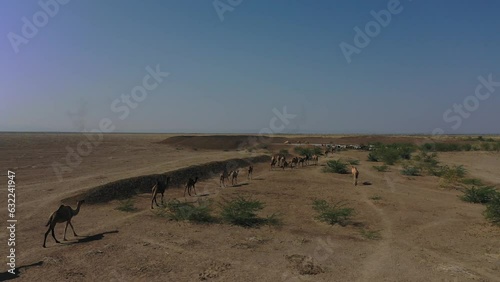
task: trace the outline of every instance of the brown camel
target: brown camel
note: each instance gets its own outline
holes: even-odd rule
[[[252,179],[253,173],[253,166],[249,166],[248,171],[247,179],[249,180]]]
[[[189,178],[185,186],[184,196],[185,198],[186,193],[186,189],[188,193],[190,197],[191,195],[191,187],[194,191],[195,195],[197,194],[195,188],[195,184],[197,183],[198,179],[198,177],[195,177],[195,179]]]
[[[283,170],[288,167],[289,163],[285,160],[281,165],[281,167]]]
[[[159,206],[156,199],[158,194],[161,194],[161,202],[163,205],[164,201],[164,193],[165,191],[168,187],[170,181],[170,177],[167,177],[165,182],[159,181],[152,187],[152,194],[151,205],[151,209],[153,209],[153,202],[157,205],[155,206]]]
[[[357,184],[359,173],[358,169],[354,166],[352,166],[351,169],[353,176],[354,181],[354,185],[357,186]]]
[[[223,172],[221,172],[220,177],[220,187],[226,187],[225,184],[225,182],[226,178],[229,182],[229,175],[226,169],[225,168]]]
[[[273,156],[271,159],[271,166],[270,170],[272,170],[272,168],[276,166],[278,161],[276,160],[278,159]]]
[[[79,213],[81,205],[85,201],[83,200],[77,202],[77,207],[74,211],[70,206],[65,205],[61,205],[58,210],[52,213],[46,225],[50,227],[45,234],[43,246],[45,249],[46,245],[46,241],[47,235],[51,232],[54,239],[56,243],[60,243],[56,238],[54,233],[54,229],[57,223],[61,223],[66,222],[66,226],[65,227],[63,240],[66,241],[66,232],[69,224],[70,225],[75,237],[78,236],[75,231],[73,226],[70,220]]]
[[[234,187],[235,183],[237,184],[237,179],[239,172],[239,170],[235,170],[237,171],[232,171],[230,174],[231,182]]]

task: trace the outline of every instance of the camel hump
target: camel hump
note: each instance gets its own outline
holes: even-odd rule
[[[61,204],[59,208],[58,207],[58,211],[62,210],[62,208],[63,210],[65,206]]]

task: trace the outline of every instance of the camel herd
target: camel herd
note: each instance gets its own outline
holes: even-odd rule
[[[277,154],[279,155],[275,155],[271,158],[270,169],[271,170],[273,170],[273,168],[280,168],[283,170],[286,168],[291,168],[289,169],[297,168],[300,166],[317,165],[319,160],[319,156],[315,155],[310,156],[306,155],[302,157],[292,157],[292,159],[288,162],[285,155],[281,154]]]
[[[74,236],[78,236],[75,231],[71,221],[74,216],[78,215],[81,205],[85,202],[82,200],[77,202],[77,208],[73,210],[70,206],[62,205],[56,211],[52,213],[46,225],[49,227],[45,234],[44,239],[43,247],[46,248],[46,240],[50,231],[56,243],[60,243],[55,236],[54,231],[56,224],[66,222],[63,240],[66,241],[66,232],[69,225],[73,231]],[[273,156],[271,159],[271,170],[276,167],[283,169],[287,168],[291,169],[306,165],[317,165],[319,160],[318,155],[298,157],[294,157],[288,162],[285,155],[279,154]],[[167,177],[165,181],[157,181],[156,183],[152,188],[151,210],[153,208],[153,204],[159,205],[157,202],[157,197],[159,193],[161,196],[161,203],[164,204],[164,193],[170,184],[171,178]],[[229,184],[229,179],[234,187],[238,182],[238,176],[241,170],[227,171],[225,168],[220,175],[220,187],[226,187],[226,180]],[[185,185],[184,196],[185,198],[187,192],[190,197],[193,190],[195,196],[196,194],[195,186],[198,181],[198,177],[193,178],[189,178]],[[357,186],[359,174],[358,169],[352,165],[351,170],[355,186]],[[249,166],[247,172],[247,178],[248,180],[252,179],[253,173],[253,166]]]

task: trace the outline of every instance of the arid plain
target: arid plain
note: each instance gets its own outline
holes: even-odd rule
[[[175,221],[159,216],[150,209],[151,193],[140,193],[132,197],[136,212],[117,211],[122,202],[115,200],[99,203],[83,203],[80,213],[71,221],[80,237],[76,237],[68,230],[68,241],[56,244],[49,234],[46,248],[42,247],[48,217],[63,203],[76,207],[76,201],[63,200],[79,198],[94,187],[127,178],[166,173],[194,165],[202,165],[209,162],[274,154],[285,148],[294,156],[293,145],[285,145],[284,141],[294,142],[356,144],[374,142],[413,142],[419,144],[432,141],[427,137],[407,136],[280,136],[259,146],[257,137],[216,136],[209,140],[195,137],[176,137],[175,142],[164,142],[170,134],[109,134],[71,171],[62,172],[59,178],[53,167],[54,161],[64,164],[68,146],[74,149],[85,137],[79,134],[0,133],[0,163],[2,179],[1,202],[7,205],[7,169],[16,172],[16,267],[20,268],[16,279],[20,281],[253,281],[500,281],[500,227],[492,225],[483,217],[484,205],[461,202],[459,189],[441,187],[436,176],[405,176],[400,173],[400,165],[391,166],[387,172],[377,172],[367,160],[368,151],[347,150],[320,157],[318,165],[282,170],[270,170],[268,162],[255,163],[253,180],[247,180],[246,167],[240,168],[239,185],[219,188],[218,172],[199,172],[200,180],[196,185],[199,197],[183,197],[183,185],[170,185],[165,194],[166,200],[195,201],[199,199],[213,199],[215,215],[220,201],[241,195],[262,201],[266,205],[259,215],[280,214],[282,225],[247,228],[222,223],[202,224]],[[500,152],[475,151],[438,153],[439,160],[445,164],[464,165],[470,176],[492,185],[500,185]],[[316,220],[312,205],[313,199],[324,199],[330,202],[343,201],[356,211],[351,223],[346,226],[330,225]],[[326,161],[341,158],[359,159],[360,182],[370,182],[371,185],[353,186],[351,175],[323,173]],[[56,225],[56,237],[62,241],[63,223]],[[8,235],[4,226],[0,233],[5,242]],[[366,232],[374,232],[379,238],[367,238]],[[3,273],[0,280],[15,278],[7,273]],[[7,219],[7,211],[3,207],[0,218]],[[8,249],[6,244],[1,248],[4,259]],[[250,141],[240,146],[242,138]],[[3,263],[0,272],[8,271]],[[176,179],[181,183],[188,179]]]

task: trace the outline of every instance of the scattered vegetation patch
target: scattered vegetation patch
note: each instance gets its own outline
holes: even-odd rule
[[[482,181],[480,179],[474,178],[465,178],[461,180],[461,184],[462,183],[466,185],[477,186],[482,186],[484,185]]]
[[[424,151],[441,152],[446,152],[469,151],[500,151],[500,142],[496,141],[492,138],[486,139],[479,139],[479,136],[478,139],[471,139],[468,141],[478,141],[473,143],[466,143],[462,144],[458,143],[426,143],[419,148]]]
[[[125,200],[119,201],[120,204],[119,205],[116,209],[121,211],[128,212],[133,212],[137,211],[137,209],[134,205],[134,201],[130,198]]]
[[[320,147],[307,148],[299,146],[294,148],[294,152],[302,156],[306,156],[311,157],[314,155],[321,156],[319,155],[323,155],[323,153]]]
[[[184,202],[174,199],[169,201],[159,209],[156,210],[157,215],[169,218],[169,219],[177,221],[188,221],[198,223],[209,223],[217,221],[211,214],[212,208],[212,200],[204,200],[206,201],[198,200],[196,203]]]
[[[279,152],[280,155],[289,156],[290,155],[288,150],[286,149],[281,149]]]
[[[323,222],[327,223],[331,225],[340,224],[341,226],[345,226],[348,224],[351,217],[354,213],[354,208],[345,207],[345,205],[340,202],[333,204],[328,203],[326,200],[319,200],[317,199],[313,201],[313,208],[317,213],[316,219]]]
[[[419,154],[413,157],[413,161],[415,164],[420,170],[425,172],[431,175],[438,176],[440,175],[441,169],[439,165],[439,162],[437,153],[429,153],[425,151],[421,151]]]
[[[375,162],[379,162],[379,157],[374,153],[369,153],[368,156],[368,161]]]
[[[417,147],[415,145],[408,143],[395,143],[386,145],[378,143],[379,144],[372,144],[375,150],[368,155],[368,160],[377,162],[378,161],[382,161],[387,165],[391,165],[395,164],[399,160],[407,160],[411,159],[412,153],[416,151]]]
[[[376,200],[381,200],[382,198],[382,197],[378,195],[375,195],[373,196],[369,199]]]
[[[362,229],[360,232],[361,235],[366,239],[373,240],[377,240],[381,239],[381,235],[379,230],[375,231],[365,230],[367,229]]]
[[[383,165],[381,166],[373,166],[373,168],[379,172],[387,172],[389,167],[387,165]]]
[[[228,223],[235,225],[246,227],[256,227],[262,225],[281,225],[281,220],[277,214],[273,214],[266,218],[262,218],[257,216],[257,212],[263,209],[265,205],[260,201],[256,200],[248,199],[242,196],[232,199],[228,200],[224,200],[221,204],[221,216],[222,220]]]
[[[451,166],[444,165],[446,166],[442,166],[440,172],[439,170],[439,175],[441,178],[441,185],[443,186],[447,186],[455,184],[461,181],[465,176],[467,172],[465,168],[462,165],[456,166],[457,165]]]
[[[466,188],[463,195],[460,198],[464,201],[474,203],[478,203],[485,204],[491,202],[494,198],[499,196],[500,194],[493,186],[484,186],[480,187],[476,187]]]
[[[420,169],[418,167],[410,165],[404,165],[402,171],[401,169],[401,174],[408,176],[419,176],[420,174]]]
[[[356,159],[352,159],[348,158],[346,161],[348,164],[353,165],[359,165],[360,161]]]
[[[332,173],[347,174],[348,172],[347,164],[343,162],[340,160],[330,160],[329,162],[328,160],[326,167],[324,167],[323,171],[325,172]]]
[[[496,194],[487,205],[485,210],[484,213],[485,218],[494,224],[499,225],[500,225],[500,193],[497,192]]]

